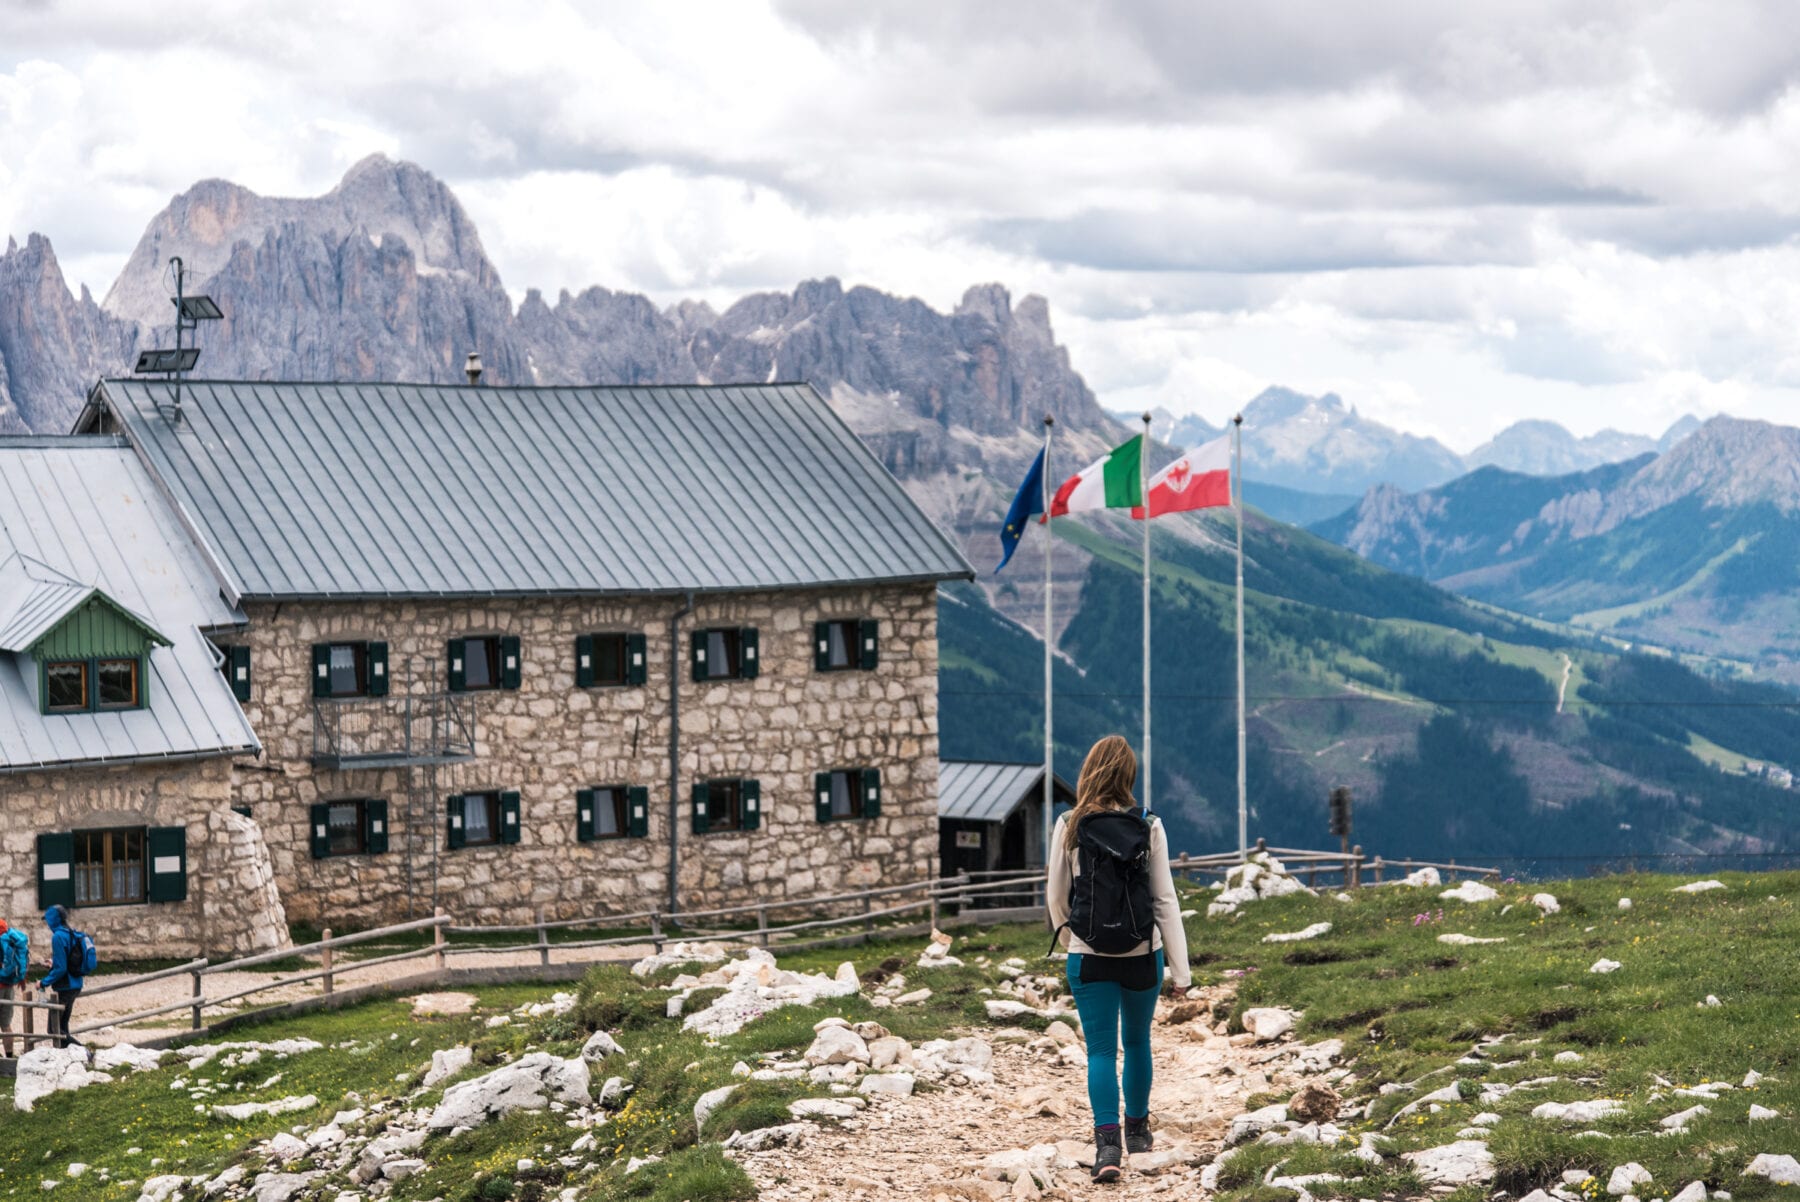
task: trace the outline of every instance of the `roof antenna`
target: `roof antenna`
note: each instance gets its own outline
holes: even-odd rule
[[[170,301],[177,309],[176,342],[174,350],[159,349],[140,352],[134,368],[134,374],[163,374],[174,379],[174,402],[170,417],[172,422],[179,423],[182,411],[181,388],[183,374],[195,368],[200,352],[197,346],[183,347],[183,333],[196,331],[199,321],[220,320],[224,315],[211,297],[206,295],[188,296],[184,294],[185,268],[179,256],[170,259],[175,274],[176,294]]]
[[[468,379],[469,386],[477,386],[483,373],[483,366],[479,354],[472,351],[466,357],[464,369]]]

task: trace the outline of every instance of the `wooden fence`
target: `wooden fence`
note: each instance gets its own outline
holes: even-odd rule
[[[321,999],[335,994],[341,979],[382,965],[430,960],[426,975],[444,979],[454,957],[536,952],[539,967],[549,968],[554,953],[583,953],[648,946],[658,953],[672,941],[738,942],[788,950],[864,942],[878,934],[922,933],[946,925],[1031,919],[1041,914],[1046,875],[1042,870],[977,873],[798,899],[671,914],[653,911],[547,921],[541,908],[530,925],[460,926],[444,915],[343,935],[324,930],[316,942],[216,963],[202,959],[84,989],[81,1001],[184,976],[190,986],[179,1000],[71,1027],[74,1036],[141,1023],[185,1011],[190,1032],[205,1030],[205,1012],[263,994],[319,982]],[[1498,878],[1497,869],[1409,860],[1365,859],[1359,847],[1348,853],[1269,848],[1259,839],[1255,850],[1275,854],[1295,876],[1316,887],[1321,876],[1350,888],[1433,866],[1449,879],[1459,876]],[[1233,852],[1199,857],[1184,854],[1170,862],[1173,871],[1185,878],[1222,876],[1242,860]],[[317,966],[242,987],[222,983],[222,975],[295,959],[317,961]],[[365,959],[339,960],[339,948],[412,936],[430,931],[430,943]],[[23,1047],[52,1038],[35,1030],[34,1013],[61,1008],[46,1000],[15,1000],[24,1015]],[[627,932],[595,938],[552,941],[552,935],[584,928]],[[592,965],[608,957],[590,954],[571,963]]]

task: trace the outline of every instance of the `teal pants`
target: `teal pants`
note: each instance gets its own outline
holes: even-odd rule
[[[1120,1124],[1119,1048],[1123,1044],[1123,1086],[1125,1113],[1136,1119],[1147,1116],[1153,1074],[1150,1035],[1159,989],[1129,990],[1114,982],[1083,983],[1080,979],[1082,954],[1070,953],[1067,963],[1067,976],[1081,1022],[1087,1050],[1087,1088],[1095,1127]],[[1164,967],[1163,951],[1156,950],[1156,980],[1161,983]]]

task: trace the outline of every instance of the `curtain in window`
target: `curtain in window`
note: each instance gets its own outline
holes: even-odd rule
[[[466,843],[493,842],[497,837],[492,825],[491,799],[485,795],[467,795],[464,805],[464,838]]]

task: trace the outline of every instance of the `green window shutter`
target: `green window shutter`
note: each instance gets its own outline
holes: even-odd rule
[[[465,692],[465,673],[466,641],[462,639],[452,639],[447,642],[448,688],[450,692]]]
[[[879,817],[881,812],[881,774],[879,769],[869,768],[861,771],[861,786],[863,793],[863,815],[866,819]]]
[[[740,781],[740,795],[742,811],[742,830],[758,830],[761,824],[760,781],[747,779]]]
[[[74,839],[72,833],[52,833],[37,835],[38,869],[38,905],[41,910],[53,905],[73,906],[75,901],[73,874]]]
[[[329,857],[329,832],[328,828],[329,806],[325,804],[312,804],[310,808],[309,842],[312,858],[322,859]]]
[[[460,795],[451,795],[447,802],[447,848],[458,849],[465,847],[464,810],[464,797]]]
[[[575,642],[575,680],[577,688],[586,688],[593,687],[595,682],[594,660],[594,637],[590,635],[577,635]]]
[[[691,679],[696,682],[704,682],[707,678],[706,648],[707,638],[705,630],[697,630],[691,633]]]
[[[509,690],[519,690],[522,682],[522,660],[520,639],[515,636],[504,636],[500,640],[502,688]]]
[[[692,787],[692,829],[694,834],[706,834],[710,829],[708,810],[708,785],[704,782],[697,782]]]
[[[831,772],[815,773],[815,820],[820,823],[828,823],[831,819]]]
[[[626,684],[633,686],[641,686],[647,683],[647,637],[641,633],[631,633],[626,635]]]
[[[577,791],[577,837],[579,842],[594,841],[596,824],[594,811],[596,791],[592,789],[582,789]]]
[[[826,671],[830,669],[829,640],[830,622],[819,621],[814,624],[815,671]]]
[[[147,900],[151,902],[184,902],[188,896],[187,880],[186,827],[152,827],[146,831],[146,853],[149,861]]]
[[[520,794],[516,792],[505,792],[500,794],[500,809],[501,825],[500,842],[507,844],[517,844],[520,840]]]
[[[364,803],[364,825],[365,849],[370,854],[381,854],[387,852],[389,835],[388,824],[388,804],[385,800],[371,799]]]
[[[742,628],[739,633],[740,642],[739,677],[746,679],[755,679],[759,673],[759,631],[755,628]]]
[[[326,644],[313,644],[312,649],[312,694],[315,699],[329,697],[331,692],[330,671],[330,646]]]
[[[382,697],[389,695],[390,685],[388,668],[389,652],[388,644],[382,641],[371,641],[366,646],[367,692],[370,697]]]
[[[879,622],[875,619],[863,619],[859,624],[859,667],[864,670],[873,670],[879,665]]]
[[[248,702],[251,698],[250,653],[249,646],[231,646],[226,650],[229,679],[234,696],[241,702]]]
[[[627,789],[627,833],[629,837],[644,838],[648,836],[648,822],[649,792],[646,786],[633,786]]]

